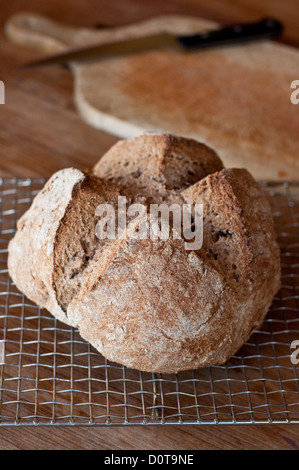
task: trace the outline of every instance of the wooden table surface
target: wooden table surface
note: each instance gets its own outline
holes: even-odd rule
[[[2,2],[0,10],[0,79],[5,83],[6,103],[0,107],[0,176],[49,176],[58,169],[69,166],[84,168],[92,166],[110,146],[117,141],[116,137],[90,127],[79,118],[74,107],[72,93],[73,86],[71,74],[61,66],[27,72],[15,72],[14,66],[36,57],[36,53],[13,46],[7,42],[3,33],[3,24],[12,14],[22,11],[41,13],[60,21],[80,26],[93,26],[97,23],[108,25],[120,25],[143,19],[157,14],[178,13],[195,15],[222,23],[241,21],[252,21],[265,16],[276,16],[285,23],[285,31],[281,41],[299,48],[298,0],[209,0],[153,0],[146,2],[135,0],[114,0],[110,2],[103,0],[50,0],[39,2],[32,0],[12,0],[8,2]],[[261,425],[235,426],[191,426],[157,427],[153,428],[127,427],[78,428],[66,427],[62,429],[38,428],[0,428],[0,449],[185,449],[299,449],[299,427],[295,425]]]

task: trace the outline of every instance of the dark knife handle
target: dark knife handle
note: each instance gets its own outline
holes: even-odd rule
[[[270,18],[266,18],[258,22],[252,23],[236,24],[219,29],[190,36],[180,36],[176,38],[184,49],[191,49],[209,47],[217,45],[224,45],[250,41],[273,37],[278,35],[283,31],[283,26],[280,21]]]

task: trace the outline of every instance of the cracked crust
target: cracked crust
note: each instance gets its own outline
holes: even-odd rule
[[[60,320],[68,324],[70,324],[64,312],[59,305],[57,301],[52,279],[55,235],[61,220],[72,197],[74,187],[84,179],[84,174],[80,171],[72,168],[59,171],[52,176],[43,189],[35,198],[29,210],[18,220],[16,234],[9,244],[8,251],[8,267],[10,275],[18,288],[31,300],[49,311]]]
[[[100,180],[73,168],[59,171],[52,176],[43,189],[35,198],[30,208],[18,221],[16,234],[9,244],[8,268],[11,277],[19,289],[31,300],[49,311],[58,319],[67,324],[72,325],[67,316],[67,307],[72,298],[80,288],[83,274],[88,261],[92,259],[95,250],[99,249],[99,242],[94,238],[95,208],[98,204],[109,202],[116,204],[118,192],[116,186],[109,182]]]
[[[81,336],[91,343],[108,359],[136,369],[159,372],[173,372],[203,365],[215,352],[216,345],[222,343],[221,359],[225,360],[230,342],[230,337],[223,338],[223,324],[232,320],[232,308],[227,308],[230,301],[230,291],[222,276],[208,260],[204,251],[197,253],[185,251],[183,240],[170,239],[166,241],[146,239],[137,241],[130,232],[125,240],[119,241],[115,260],[99,271],[97,280],[84,288],[69,306],[68,314],[72,322],[78,326]]]

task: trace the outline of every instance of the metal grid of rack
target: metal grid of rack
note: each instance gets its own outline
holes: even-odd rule
[[[86,342],[81,339],[77,331],[61,323],[25,298],[12,283],[7,273],[7,245],[15,230],[16,221],[29,206],[33,198],[45,183],[43,179],[0,179],[0,425],[37,425],[174,424],[291,423],[299,423],[299,365],[293,364],[291,358],[293,341],[299,340],[299,184],[262,184],[272,207],[278,239],[281,249],[282,275],[282,286],[261,329],[224,365],[184,372],[174,375],[151,374],[129,369],[106,360]]]

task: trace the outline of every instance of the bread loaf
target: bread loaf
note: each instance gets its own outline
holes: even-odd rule
[[[80,334],[108,359],[139,370],[166,373],[223,363],[229,359],[261,324],[280,285],[279,251],[275,236],[270,208],[259,185],[245,169],[224,169],[221,161],[212,149],[191,139],[161,134],[147,134],[134,139],[120,142],[104,155],[89,175],[74,169],[62,170],[53,176],[18,223],[17,231],[9,246],[9,272],[17,287],[41,307],[45,307],[60,320],[79,329]],[[151,217],[149,212],[137,219],[129,220],[126,232],[112,240],[100,240],[95,237],[96,206],[107,202],[117,209],[118,196],[125,196],[132,202],[141,201],[147,204],[164,202],[195,205],[201,202],[204,212],[203,245],[200,249],[186,250],[184,239],[176,236],[175,229],[171,230],[169,239],[138,238],[134,235],[142,227],[150,227]]]

